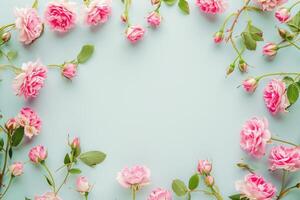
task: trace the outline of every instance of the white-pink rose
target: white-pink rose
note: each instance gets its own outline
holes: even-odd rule
[[[160,25],[162,18],[160,14],[158,12],[154,11],[150,13],[147,17],[147,21],[150,26],[154,27],[158,27]]]
[[[9,170],[11,174],[11,175],[16,176],[21,176],[23,174],[24,170],[24,166],[22,162],[14,162],[10,167],[9,165]]]
[[[128,40],[132,43],[136,43],[138,41],[142,39],[145,33],[145,30],[140,26],[131,26],[127,28],[126,32],[126,36]]]
[[[258,83],[257,79],[253,78],[248,78],[244,80],[242,84],[245,91],[251,93],[255,91],[257,87]]]
[[[91,187],[91,185],[89,183],[87,178],[83,176],[81,176],[77,178],[76,181],[76,190],[79,192],[84,194],[85,193],[90,191]]]
[[[117,179],[120,184],[121,185],[126,188],[130,188],[132,186],[137,185],[140,187],[149,184],[150,180],[150,171],[147,167],[136,165],[138,166],[134,166],[131,168],[126,167],[119,172],[117,176]]]
[[[216,14],[222,13],[226,10],[227,6],[227,1],[225,0],[196,0],[196,4],[202,12],[215,15]]]
[[[198,164],[197,169],[200,174],[209,174],[212,170],[212,163],[208,160],[199,160]]]
[[[34,200],[63,200],[53,192],[48,192],[46,193],[41,196],[35,196]]]
[[[86,24],[94,26],[105,23],[109,18],[110,14],[111,16],[111,11],[112,9],[108,1],[104,1],[94,0],[90,2],[90,3],[86,9],[85,14],[85,20]]]
[[[45,147],[41,145],[37,145],[39,146],[36,146],[30,149],[29,153],[28,155],[30,160],[34,163],[39,163],[43,161],[47,158],[47,151]]]
[[[153,190],[148,197],[147,200],[172,200],[172,196],[170,192],[168,190],[160,188],[156,188],[158,189]]]
[[[20,126],[24,127],[24,134],[29,138],[31,138],[39,134],[41,130],[41,126],[42,122],[40,118],[35,111],[28,107],[24,107],[20,112],[17,117],[17,121]]]
[[[265,11],[271,11],[275,9],[277,7],[281,5],[286,2],[288,1],[286,0],[255,0],[256,3]]]

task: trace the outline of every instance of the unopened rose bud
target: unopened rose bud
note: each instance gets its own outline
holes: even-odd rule
[[[247,63],[243,60],[241,60],[243,59],[239,60],[239,70],[242,72],[247,72],[248,67]]]
[[[214,42],[217,44],[221,43],[223,41],[224,37],[224,32],[223,31],[219,31],[215,33],[214,36]]]
[[[9,41],[11,37],[11,33],[9,32],[5,32],[7,33],[3,33],[1,37],[2,41],[5,43]]]
[[[271,57],[276,55],[277,54],[278,46],[274,43],[267,43],[263,48],[263,55],[265,55]]]
[[[226,75],[230,75],[234,70],[235,69],[235,65],[233,64],[229,64],[231,65],[227,68]]]
[[[80,146],[80,141],[78,137],[75,137],[70,145],[73,149],[81,147]]]
[[[294,38],[294,37],[291,33],[284,29],[280,28],[278,28],[278,32],[281,38],[285,40],[287,39],[290,40]]]
[[[153,6],[158,4],[162,1],[160,0],[151,0],[151,3]]]
[[[288,21],[290,17],[290,13],[289,9],[285,8],[281,8],[275,12],[275,16],[279,22],[284,23]]]
[[[91,187],[91,186],[88,181],[86,177],[82,176],[81,176],[77,178],[76,181],[76,190],[82,194],[84,194],[90,191]]]
[[[71,80],[72,79],[76,76],[77,72],[77,64],[71,63],[66,63],[62,68],[61,72],[64,77]]]
[[[13,118],[9,119],[6,123],[5,126],[7,130],[12,131],[16,129],[20,126],[18,122],[15,118]]]
[[[207,175],[209,176],[206,176],[204,181],[206,185],[210,187],[214,185],[214,179],[211,175]]]
[[[21,176],[23,173],[23,167],[24,169],[23,163],[19,162],[16,162],[12,164],[9,168],[9,172],[10,172],[12,176]]]
[[[121,21],[126,24],[128,19],[128,17],[124,14],[122,14],[121,17]]]
[[[299,190],[300,188],[300,183],[297,183],[296,186]]]
[[[206,160],[201,160],[198,162],[198,166],[197,168],[199,173],[202,174],[209,174],[211,172],[212,168],[212,163],[210,161]]]
[[[251,78],[248,78],[243,81],[243,84],[242,84],[245,91],[251,93],[255,91],[257,87],[258,83],[258,80],[255,78],[249,77]]]

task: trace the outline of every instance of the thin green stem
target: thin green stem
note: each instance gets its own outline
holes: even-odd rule
[[[283,191],[285,190],[285,185],[286,179],[288,174],[286,170],[283,170],[281,184],[281,188],[278,196],[276,200],[277,200],[281,199],[283,195]]]
[[[132,186],[132,200],[135,200],[136,198],[136,190],[135,186]]]
[[[124,0],[125,7],[124,11],[124,15],[126,18],[126,23],[128,27],[130,26],[129,17],[129,9],[131,2],[131,0]]]
[[[19,68],[13,65],[9,64],[2,64],[1,66],[0,64],[0,69],[7,69],[12,71],[13,73],[18,74],[22,72],[23,71]]]
[[[7,165],[8,157],[8,153],[10,146],[10,139],[8,134],[7,133],[7,138],[6,145],[5,149],[4,162],[2,169],[2,171],[0,175],[0,188],[2,187],[3,179],[6,169]]]
[[[71,162],[71,164],[67,166],[67,172],[62,182],[56,191],[56,193],[57,195],[59,191],[60,191],[64,184],[66,184],[68,178],[70,174],[70,170],[72,167],[73,162],[72,164]]]
[[[159,13],[159,10],[161,6],[162,1],[160,1],[155,10],[155,12]]]
[[[299,50],[300,50],[300,47],[298,45],[293,42],[289,40],[286,40],[289,44],[295,47]]]
[[[257,77],[257,80],[260,80],[267,77],[274,76],[279,76],[292,75],[296,75],[296,76],[300,75],[300,73],[294,72],[279,72],[277,73],[273,73],[265,74],[261,76]]]
[[[5,26],[0,27],[0,32],[4,31],[6,28],[15,27],[15,23],[10,23],[12,24],[3,25]]]
[[[44,168],[45,170],[48,174],[50,178],[52,185],[54,194],[55,192],[56,194],[56,189],[55,182],[54,178],[51,172],[45,163],[45,162],[44,160],[41,164]]]
[[[293,8],[300,3],[300,1],[298,1],[296,2],[289,7],[288,9],[290,12],[292,8]]]
[[[3,193],[2,195],[1,193],[0,199],[4,199],[3,198],[9,189],[12,183],[12,181],[14,177],[15,176],[10,176],[10,178],[8,184]]]
[[[231,18],[232,17],[237,15],[237,13],[232,13],[226,17],[222,25],[220,30],[223,31],[224,31],[226,25]]]
[[[271,140],[274,141],[282,143],[291,145],[296,147],[300,146],[296,144],[291,142],[276,138],[272,137]]]
[[[57,64],[49,64],[46,66],[50,67],[57,68],[62,68],[64,66]]]
[[[223,198],[219,192],[212,186],[210,187],[212,191],[212,195],[215,196],[216,199],[219,200],[223,200]]]

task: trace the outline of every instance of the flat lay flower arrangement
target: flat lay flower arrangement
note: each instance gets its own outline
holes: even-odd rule
[[[13,34],[17,36],[19,42],[26,47],[39,42],[39,38],[44,35],[46,25],[51,31],[66,37],[78,25],[79,21],[90,27],[102,26],[109,21],[113,14],[112,2],[108,0],[84,0],[80,3],[67,0],[48,1],[45,8],[39,7],[39,1],[35,0],[29,7],[17,7],[11,12],[16,18],[12,23],[1,25],[0,30],[0,53],[1,59],[0,72],[7,71],[13,73],[12,92],[22,101],[29,102],[36,101],[45,86],[49,71],[58,71],[61,76],[71,83],[76,76],[80,76],[79,67],[88,67],[89,59],[96,59],[93,55],[97,48],[92,44],[86,44],[81,47],[77,47],[78,53],[72,57],[67,57],[59,63],[45,63],[39,58],[32,60],[24,60],[21,64],[14,61],[23,56],[10,45]],[[227,199],[238,200],[258,200],[285,199],[289,193],[297,192],[300,188],[300,180],[289,180],[300,171],[300,146],[299,141],[291,141],[287,138],[279,138],[272,133],[269,123],[265,116],[249,118],[241,127],[239,136],[241,150],[253,158],[252,162],[259,162],[265,157],[268,161],[267,167],[270,174],[279,174],[281,187],[277,188],[271,181],[261,175],[260,170],[252,167],[253,163],[241,161],[235,165],[247,173],[232,185],[237,192],[227,197],[218,187],[219,178],[214,175],[214,171],[221,167],[214,165],[211,159],[200,159],[195,162],[195,172],[186,180],[182,180],[174,176],[169,188],[155,187],[148,195],[148,200],[194,199],[194,193],[200,193],[217,200]],[[88,177],[82,175],[81,163],[93,168],[105,161],[107,155],[99,150],[86,150],[90,147],[82,147],[81,142],[85,138],[80,138],[66,134],[66,144],[68,151],[62,153],[57,161],[57,169],[51,169],[48,165],[48,148],[54,148],[43,144],[31,146],[26,158],[21,160],[15,159],[15,155],[43,132],[42,125],[47,122],[42,120],[33,108],[26,106],[6,121],[2,120],[0,128],[1,135],[0,142],[1,159],[0,178],[0,199],[6,199],[7,194],[14,191],[14,184],[26,171],[26,165],[34,165],[39,169],[41,181],[46,183],[49,187],[47,191],[38,191],[30,196],[24,196],[24,200],[60,200],[64,198],[61,194],[62,189],[71,183],[68,179],[72,176],[76,177],[72,191],[77,192],[82,199],[89,199],[89,195],[97,185],[89,182]],[[243,74],[256,69],[252,66],[251,52],[258,51],[272,62],[276,62],[276,55],[288,48],[292,48],[297,52],[300,48],[299,44],[300,22],[300,1],[276,0],[242,0],[243,6],[226,16],[216,33],[212,33],[212,40],[217,46],[222,45],[226,48],[232,48],[235,54],[235,58],[225,71],[226,77],[237,76],[234,72],[238,70]],[[213,17],[220,14],[224,15],[231,2],[223,0],[149,0],[149,9],[145,17],[143,25],[136,24],[132,16],[131,7],[137,0],[119,0],[123,7],[123,11],[118,17],[124,29],[125,42],[131,43],[134,49],[137,43],[142,43],[144,37],[152,37],[146,26],[154,30],[159,29],[162,23],[167,23],[163,16],[164,8],[177,6],[183,15],[188,15],[191,11],[191,7],[195,6],[203,16]],[[252,94],[256,92],[258,86],[264,87],[262,97],[266,108],[272,117],[288,115],[289,110],[297,109],[296,104],[299,97],[300,87],[300,72],[290,72],[286,67],[279,72],[272,72],[254,77],[248,76],[239,86],[240,91]],[[146,166],[142,164],[127,167],[120,166],[120,170],[116,175],[116,181],[123,188],[128,190],[128,195],[122,199],[139,199],[137,194],[151,183],[151,170]],[[278,35],[278,41],[266,42],[264,31],[259,22],[252,19],[250,13],[263,18],[266,13],[271,13],[278,22],[274,28],[274,35]],[[56,178],[57,172],[64,173],[62,181]],[[268,84],[262,85],[262,79],[268,79]],[[258,50],[258,43],[264,43],[263,48]],[[242,24],[244,29],[237,28],[237,24]]]

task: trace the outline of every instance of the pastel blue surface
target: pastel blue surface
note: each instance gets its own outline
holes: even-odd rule
[[[119,17],[123,9],[120,0],[114,0],[113,5],[113,15],[107,24],[93,31],[81,23],[72,31],[62,36],[51,32],[47,26],[44,35],[30,47],[25,47],[18,42],[16,33],[11,44],[20,53],[16,65],[39,58],[45,64],[58,63],[74,58],[83,44],[90,43],[95,44],[95,53],[91,60],[80,67],[78,77],[71,82],[61,77],[58,70],[50,69],[45,87],[34,101],[25,102],[22,98],[14,96],[11,86],[13,75],[7,71],[1,75],[0,91],[1,95],[0,108],[6,119],[14,115],[25,105],[33,107],[39,114],[43,121],[42,133],[30,143],[16,153],[15,160],[27,161],[27,153],[32,146],[43,143],[48,149],[49,155],[48,162],[52,170],[61,166],[66,151],[67,134],[80,137],[84,150],[101,150],[107,153],[107,160],[101,165],[93,169],[82,166],[84,173],[95,186],[90,196],[90,200],[120,200],[131,199],[130,192],[120,187],[116,180],[116,173],[125,166],[131,166],[135,164],[143,164],[151,168],[151,184],[140,191],[136,199],[145,199],[151,190],[159,186],[170,189],[173,178],[180,178],[186,181],[195,172],[198,159],[212,159],[214,166],[213,173],[224,197],[235,193],[234,182],[246,174],[234,165],[242,159],[250,160],[239,148],[239,132],[243,123],[252,116],[266,116],[270,123],[270,129],[274,135],[293,141],[300,141],[299,132],[299,105],[295,105],[288,114],[273,118],[265,108],[262,98],[262,90],[266,81],[261,84],[254,95],[246,95],[238,85],[247,75],[241,75],[238,71],[226,79],[225,70],[236,54],[227,45],[215,46],[212,41],[212,34],[218,29],[226,14],[211,18],[200,13],[191,0],[191,16],[185,16],[175,7],[162,7],[161,12],[164,18],[161,27],[156,30],[148,28],[145,39],[136,45],[129,44],[123,35],[125,26],[120,23]],[[266,72],[299,71],[297,50],[291,48],[280,53],[273,62],[267,61],[261,54],[260,50],[254,53],[247,53],[247,58],[253,66],[248,75],[258,75]],[[9,192],[6,200],[19,200],[49,191],[40,168],[27,163],[25,175],[15,181],[14,189]],[[5,0],[0,8],[0,24],[11,23],[14,19],[13,8],[31,6],[31,0]],[[260,16],[253,14],[255,24],[265,30],[266,41],[278,41],[271,13]],[[145,17],[151,8],[150,1],[134,0],[130,11],[133,22],[146,26]],[[279,177],[268,172],[266,158],[260,161],[253,161],[252,165],[269,180],[279,187]],[[80,195],[74,192],[74,179],[73,177],[59,195],[66,200],[81,199]],[[227,13],[239,7],[242,1],[232,1]],[[41,0],[38,13],[43,14],[46,2]],[[285,198],[291,200],[299,199],[299,191]],[[194,199],[211,199],[201,194],[196,194]],[[59,181],[64,174],[57,172],[56,176]],[[293,181],[299,180],[299,176],[293,176]],[[242,22],[240,29],[246,24]],[[262,42],[257,49],[261,49]]]

